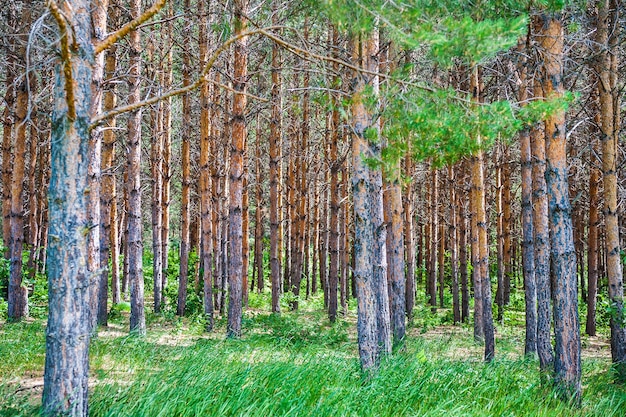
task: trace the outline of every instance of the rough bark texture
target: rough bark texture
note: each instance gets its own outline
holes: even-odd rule
[[[365,106],[362,96],[366,85],[366,76],[358,73],[352,104],[353,135],[352,140],[352,184],[354,204],[354,273],[358,299],[357,328],[360,360],[362,369],[366,372],[370,372],[377,368],[382,355],[390,352],[391,344],[386,273],[385,231],[382,216],[382,184],[380,172],[373,171],[365,163],[364,158],[379,156],[380,149],[365,138],[366,129],[371,136],[371,130],[377,131],[379,127],[377,123],[373,123],[372,118]],[[355,47],[353,53],[356,61],[362,60],[362,67],[370,71],[377,71],[378,35],[375,31]],[[368,76],[369,86],[375,95],[378,91],[378,79],[374,76]]]
[[[537,291],[535,275],[535,256],[533,222],[533,203],[532,199],[533,187],[532,171],[533,167],[530,136],[528,129],[524,129],[520,133],[519,139],[520,145],[521,171],[521,214],[522,248],[522,263],[525,297],[525,355],[534,356],[537,352]],[[524,58],[518,69],[520,80],[518,96],[520,102],[525,102],[528,98],[527,63]]]
[[[88,156],[93,50],[90,33],[92,29],[89,2],[82,0],[65,1],[60,5],[64,18],[72,24],[72,34],[75,50],[58,61],[55,67],[54,102],[52,116],[51,174],[49,192],[49,235],[47,264],[49,296],[49,312],[46,330],[46,352],[43,397],[43,415],[88,416],[88,383],[89,315],[89,274],[87,266],[87,239],[85,231],[89,226],[87,215],[88,195]],[[61,28],[61,44],[67,43],[70,35]]]
[[[546,161],[544,128],[542,124],[534,125],[530,132],[532,160],[532,200],[533,218],[535,279],[537,288],[537,350],[541,371],[549,371],[553,364],[552,346],[550,340],[551,318],[550,250],[547,188],[545,175],[546,169]],[[535,77],[533,88],[533,94],[535,98],[541,98],[544,94],[539,77]],[[536,32],[533,41],[538,42],[539,36]]]
[[[618,70],[618,53],[617,49],[620,25],[618,18],[617,2],[608,0],[598,0],[597,41],[601,48],[598,66],[598,91],[600,107],[602,155],[602,168],[605,232],[606,256],[606,268],[608,279],[608,293],[612,311],[610,323],[611,331],[611,352],[618,379],[626,382],[626,328],[624,317],[624,302],[623,275],[619,231],[618,204],[617,152],[620,127],[620,90],[614,77]]]
[[[439,238],[438,233],[438,212],[437,208],[438,198],[438,171],[433,168],[431,175],[432,177],[430,191],[430,213],[431,221],[429,227],[431,232],[427,244],[429,248],[429,254],[428,287],[429,304],[432,306],[432,310],[436,312],[437,300],[437,243]]]
[[[242,247],[243,233],[242,227],[244,156],[246,137],[245,113],[247,100],[244,94],[246,89],[247,65],[247,37],[235,42],[234,53],[234,81],[233,86],[235,91],[232,108],[232,138],[230,154],[230,160],[229,191],[230,195],[229,210],[229,272],[228,276],[229,286],[229,295],[227,337],[241,337],[242,305],[242,292],[243,274],[248,271],[243,271]],[[236,36],[244,32],[247,25],[247,0],[236,0],[234,4],[235,11],[234,34]]]
[[[579,399],[581,394],[580,331],[579,327],[576,264],[568,186],[568,173],[566,157],[565,111],[559,111],[545,120],[546,154],[546,179],[548,194],[551,258],[552,272],[555,278],[553,291],[555,330],[555,380],[556,386],[563,396],[569,399]],[[563,65],[563,24],[559,16],[540,15],[533,21],[538,35],[538,40],[543,52],[543,88],[545,97],[556,98],[563,96],[564,88],[562,83]]]
[[[127,146],[128,150],[128,179],[127,184],[129,209],[128,214],[128,251],[130,299],[131,304],[130,331],[145,335],[144,287],[142,261],[143,251],[141,205],[141,121],[142,111],[139,109],[129,113]],[[140,92],[141,70],[141,48],[140,31],[134,31],[129,36],[130,51],[129,90],[129,104],[139,102],[141,98]],[[136,19],[141,13],[141,0],[131,0],[131,16]]]
[[[413,184],[409,183],[406,187],[404,202],[404,240],[406,245],[405,249],[406,263],[406,293],[405,297],[406,303],[406,314],[409,321],[413,316],[413,311],[415,304],[415,257],[416,257],[414,233],[413,214]],[[408,177],[412,177],[413,171],[413,163],[409,152],[405,159],[405,171]]]
[[[483,151],[479,150],[471,159],[472,165],[471,175],[473,195],[471,199],[472,205],[472,217],[476,219],[472,223],[476,230],[473,234],[477,241],[475,291],[480,288],[482,299],[475,298],[477,303],[482,303],[482,328],[485,346],[485,353],[484,358],[487,362],[493,360],[495,353],[495,343],[493,321],[491,305],[491,287],[488,264],[489,255],[488,251],[489,247],[485,201]],[[476,66],[472,72],[470,84],[471,93],[474,101],[480,101],[481,93],[480,71]],[[479,134],[476,139],[480,146],[481,139]]]
[[[28,315],[28,288],[23,284],[22,263],[22,255],[24,240],[24,184],[26,165],[27,125],[26,118],[28,107],[28,94],[26,80],[22,79],[16,87],[16,98],[14,119],[15,125],[15,141],[13,149],[13,159],[11,167],[12,173],[10,195],[10,236],[8,242],[10,257],[10,269],[8,299],[8,318],[12,320],[20,320]],[[25,60],[25,47],[18,47],[18,55],[21,60]],[[20,17],[28,20],[27,16]]]
[[[191,183],[190,162],[190,151],[191,129],[182,129],[182,152],[181,163],[182,167],[181,206],[181,213],[180,264],[178,281],[179,281],[177,305],[177,315],[184,316],[186,305],[189,267],[190,241],[190,220],[191,215],[190,202],[190,187]],[[189,93],[182,96],[182,121],[184,126],[191,126],[191,98]],[[186,51],[183,54],[183,86],[188,86],[191,82],[191,60],[190,53]],[[185,0],[184,4],[186,12],[191,12],[190,0]],[[191,31],[189,27],[189,35],[188,42],[191,42]]]
[[[279,46],[274,44],[272,48],[271,77],[272,81],[271,94],[271,111],[269,144],[270,164],[269,180],[270,184],[270,210],[269,214],[270,222],[270,275],[272,299],[272,312],[280,314],[281,267],[279,254],[280,250],[279,239],[280,220],[279,209],[279,187],[280,178],[279,171],[282,116],[282,105]],[[272,24],[278,24],[278,5],[277,0],[273,0],[271,5],[272,9]]]
[[[458,210],[456,192],[456,168],[451,166],[448,170],[450,182],[450,203],[450,213],[449,218],[450,223],[448,235],[450,236],[450,257],[452,286],[453,308],[453,321],[455,324],[461,321],[461,309],[459,297],[458,264],[458,249],[457,219],[458,221],[457,212]]]
[[[116,134],[116,121],[113,117],[108,122],[103,133],[102,146],[101,177],[100,206],[101,204],[100,262],[103,267],[100,280],[107,282],[109,276],[108,259],[111,258],[111,282],[112,304],[118,304],[120,300],[119,253],[116,177],[113,163],[115,154]],[[106,78],[113,77],[117,67],[117,48],[114,44],[106,53],[105,72]],[[109,83],[105,89],[103,99],[103,106],[105,112],[115,108],[117,101],[117,97],[114,83]],[[119,8],[116,1],[110,1],[109,6],[109,17],[113,24],[117,23],[119,18]]]
[[[94,333],[98,324],[107,325],[108,277],[101,273],[101,255],[100,251],[101,235],[101,213],[100,196],[103,129],[99,126],[92,129],[89,145],[89,166],[88,170],[89,180],[89,194],[88,213],[90,228],[88,236],[88,266],[90,273],[90,284],[91,292],[90,296],[91,312],[90,325]],[[91,113],[94,116],[102,112],[103,96],[102,85],[105,67],[105,54],[101,53],[95,57],[92,75],[92,92]],[[105,38],[107,33],[107,22],[108,0],[92,0],[91,14],[93,27],[92,42],[96,44]]]

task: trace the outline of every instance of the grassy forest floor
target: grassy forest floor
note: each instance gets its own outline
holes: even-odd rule
[[[609,347],[605,333],[598,337],[583,337],[583,400],[580,407],[571,406],[556,399],[548,384],[542,384],[537,361],[523,358],[523,312],[506,311],[504,324],[497,325],[497,357],[491,365],[482,363],[482,347],[474,341],[471,325],[453,326],[448,324],[449,310],[442,310],[434,316],[428,308],[418,306],[405,345],[383,361],[378,374],[365,380],[360,372],[356,345],[355,314],[353,305],[346,317],[331,325],[323,312],[319,296],[303,302],[299,313],[286,312],[277,317],[266,313],[270,294],[251,294],[250,305],[243,322],[244,334],[242,340],[225,340],[225,319],[218,319],[214,333],[203,333],[202,318],[177,318],[169,314],[148,316],[148,335],[142,338],[127,335],[128,317],[125,305],[114,310],[109,328],[101,328],[91,345],[90,416],[498,416],[626,416],[626,388],[611,383]],[[42,392],[45,343],[45,320],[41,318],[18,323],[0,323],[0,416],[20,416],[37,415]]]

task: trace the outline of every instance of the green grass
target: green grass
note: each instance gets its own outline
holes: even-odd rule
[[[216,321],[216,331],[209,335],[202,333],[203,322],[193,317],[183,319],[148,315],[149,328],[147,337],[127,336],[127,312],[121,307],[112,321],[113,329],[105,330],[92,342],[90,363],[92,378],[90,416],[443,416],[626,416],[626,388],[612,384],[608,357],[583,361],[584,396],[580,407],[574,407],[557,400],[549,385],[541,384],[537,361],[522,358],[523,326],[498,326],[497,359],[489,365],[481,362],[482,348],[473,341],[471,326],[442,327],[446,313],[431,315],[428,307],[419,307],[406,344],[383,362],[377,375],[367,378],[360,373],[354,330],[354,313],[332,325],[327,320],[319,298],[302,303],[302,312],[273,315],[262,312],[268,295],[254,296],[243,322],[244,336],[241,340],[224,340],[224,318]],[[37,416],[40,389],[19,391],[19,381],[43,375],[44,327],[42,320],[27,324],[2,324],[0,335],[0,416]]]

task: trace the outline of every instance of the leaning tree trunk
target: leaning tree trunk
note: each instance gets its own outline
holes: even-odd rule
[[[546,152],[546,174],[550,227],[551,267],[555,278],[553,291],[555,330],[555,382],[557,388],[565,398],[579,400],[581,393],[581,373],[580,352],[581,348],[578,309],[576,262],[568,187],[568,171],[566,155],[565,111],[559,110],[545,120]],[[542,15],[536,18],[534,22],[538,35],[539,44],[543,49],[543,90],[546,97],[551,98],[563,97],[564,89],[562,82],[563,68],[563,24],[561,18],[556,16]]]
[[[88,416],[88,383],[89,317],[89,275],[87,265],[87,237],[84,231],[89,227],[87,215],[88,195],[88,157],[93,49],[91,42],[91,30],[90,3],[85,0],[74,0],[61,3],[50,2],[49,7],[60,28],[60,58],[55,65],[54,104],[52,115],[51,162],[51,174],[49,190],[49,238],[47,263],[49,298],[49,312],[46,330],[46,352],[43,397],[43,415],[57,415]]]

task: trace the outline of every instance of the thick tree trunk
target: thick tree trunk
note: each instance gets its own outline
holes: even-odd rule
[[[557,388],[565,398],[579,399],[581,394],[580,331],[579,326],[576,263],[568,188],[568,173],[566,155],[565,111],[559,111],[547,118],[545,124],[546,150],[546,181],[547,185],[550,229],[551,265],[555,279],[553,292],[555,329],[555,382]],[[537,17],[534,23],[537,31],[539,44],[543,49],[543,88],[545,96],[551,98],[562,98],[564,90],[562,82],[563,66],[563,24],[560,17],[544,15]]]
[[[131,309],[130,322],[130,331],[145,335],[144,288],[142,261],[143,251],[142,232],[141,177],[141,120],[142,110],[138,109],[129,114],[128,123],[128,179],[127,186],[129,199],[128,222],[128,244],[129,280]],[[139,31],[133,31],[129,36],[131,54],[129,76],[129,104],[138,103],[141,99],[140,91],[141,73],[141,53],[142,47]],[[141,13],[141,0],[131,0],[131,16],[136,19]]]
[[[247,38],[243,37],[235,43],[234,52],[234,88],[235,92],[232,109],[232,140],[230,149],[229,202],[229,272],[228,276],[229,288],[229,295],[227,336],[237,338],[241,336],[243,274],[248,271],[243,271],[243,231],[242,227],[244,159],[247,132],[245,123],[246,99],[245,93],[247,73]],[[237,36],[246,31],[248,0],[236,0],[234,4],[234,35]]]
[[[380,172],[373,171],[364,161],[364,157],[380,157],[379,144],[372,143],[366,139],[366,130],[378,130],[378,123],[374,123],[364,103],[365,76],[358,74],[352,104],[353,131],[352,144],[352,187],[353,191],[355,232],[354,241],[354,273],[356,282],[358,306],[357,319],[357,328],[360,360],[362,369],[366,372],[370,372],[377,368],[382,355],[390,352],[391,344],[386,276],[385,229],[382,217],[382,184]],[[378,51],[378,35],[375,31],[352,51],[355,57],[361,57],[365,69],[376,72],[379,66],[376,58]],[[378,77],[367,76],[374,94],[378,93]],[[357,50],[362,47],[362,54]]]
[[[43,397],[43,415],[88,416],[88,383],[89,315],[89,273],[87,265],[87,237],[84,232],[89,226],[87,214],[88,198],[88,153],[93,53],[91,38],[91,22],[89,1],[81,0],[61,2],[58,10],[56,4],[51,5],[60,23],[61,33],[60,37],[61,49],[69,50],[66,22],[72,25],[73,54],[64,54],[55,66],[54,105],[52,114],[51,173],[49,192],[49,238],[47,263],[49,296],[49,312],[46,330],[46,352]]]

